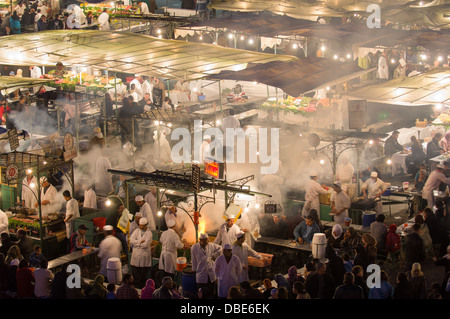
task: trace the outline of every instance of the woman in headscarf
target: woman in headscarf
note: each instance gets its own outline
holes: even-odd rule
[[[343,229],[342,228],[339,224],[335,224],[332,228],[331,231],[331,235],[329,232],[327,235],[327,239],[329,244],[331,244],[333,248],[337,248],[341,247],[341,242],[343,241],[344,237]]]
[[[288,270],[288,279],[287,279],[289,287],[288,290],[289,295],[289,299],[295,299],[295,297],[293,291],[293,287],[294,283],[299,281],[304,283],[305,281],[305,279],[301,276],[298,274],[296,266],[291,266]]]
[[[105,286],[104,285],[105,277],[102,275],[97,275],[92,283],[91,283],[89,291],[87,294],[87,299],[106,299],[108,292]]]
[[[155,284],[154,280],[150,279],[149,278],[146,282],[145,286],[141,291],[141,299],[152,299],[153,294],[156,289],[155,288]]]
[[[289,284],[286,278],[281,274],[276,274],[278,275],[275,275],[274,279],[277,284],[277,288],[286,287],[284,288],[289,289]]]

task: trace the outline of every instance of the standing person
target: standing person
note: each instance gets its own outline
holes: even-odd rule
[[[334,215],[334,222],[343,225],[345,218],[349,217],[348,213],[348,209],[350,209],[351,205],[351,201],[347,194],[342,190],[340,181],[336,181],[332,186],[333,187],[333,191],[331,199],[331,215]]]
[[[217,257],[222,253],[222,248],[221,246],[211,242],[209,242],[209,237],[207,233],[202,233],[199,237],[199,242],[195,244],[191,247],[191,254],[192,270],[196,272],[196,276],[197,290],[205,286],[211,291],[215,291],[215,287],[216,277],[214,270],[214,262]]]
[[[154,133],[153,137],[154,141],[154,158],[159,165],[161,165],[172,162],[172,150],[166,136],[169,132],[165,129],[159,130],[161,131],[155,130]]]
[[[410,276],[410,281],[412,289],[412,299],[426,299],[427,297],[427,290],[426,281],[423,272],[421,271],[421,267],[420,263],[417,262],[412,264],[411,271],[409,272]]]
[[[306,279],[305,283],[305,287],[312,300],[313,299],[332,299],[334,295],[336,288],[335,282],[332,276],[327,272],[327,268],[326,264],[321,262],[316,263],[315,271],[309,274]]]
[[[450,150],[450,131],[447,131],[444,136],[439,143],[440,147],[445,151],[443,152],[449,152]]]
[[[380,80],[388,80],[389,78],[389,71],[386,54],[384,51],[383,53],[381,53],[378,60],[377,77]]]
[[[53,213],[58,213],[60,209],[60,204],[57,199],[58,192],[54,186],[48,181],[47,177],[40,177],[41,191],[41,207],[42,219]],[[35,205],[36,209],[39,205],[36,201]]]
[[[152,211],[150,206],[149,203],[145,202],[143,196],[139,195],[135,196],[135,201],[143,218],[146,218],[148,222],[148,228],[151,232],[156,230],[156,226]]]
[[[65,215],[64,220],[66,227],[66,234],[69,240],[72,235],[74,230],[73,229],[73,220],[76,218],[80,217],[78,202],[76,199],[72,198],[70,193],[67,189],[63,193],[63,197],[67,202],[66,207],[66,211]]]
[[[175,225],[175,219],[169,219],[167,226],[169,229],[165,231],[161,234],[160,241],[162,245],[162,249],[159,262],[159,269],[164,271],[165,275],[174,278],[175,268],[176,270],[177,249],[185,248],[185,245],[181,241],[179,236],[174,229]]]
[[[397,275],[396,282],[396,286],[394,289],[393,295],[393,299],[413,299],[412,287],[405,272],[399,272]]]
[[[21,194],[22,202],[22,206],[26,208],[35,208],[35,204],[37,203],[37,179],[33,174],[33,173],[31,169],[27,169],[26,172],[26,178],[25,176],[22,182],[22,190]]]
[[[232,245],[232,253],[239,258],[241,262],[242,270],[238,278],[239,282],[249,281],[248,266],[248,257],[253,257],[258,259],[262,259],[262,256],[257,252],[248,246],[245,242],[245,232],[241,231],[236,234],[236,239]]]
[[[104,225],[103,230],[106,237],[100,242],[98,256],[101,260],[100,274],[106,277],[107,275],[107,263],[110,258],[120,258],[122,253],[122,244],[120,240],[113,235],[113,226],[109,225]]]
[[[112,168],[111,163],[107,157],[105,152],[99,156],[95,163],[96,170],[95,173],[95,190],[97,194],[105,195],[113,191],[112,175],[107,170]]]
[[[228,215],[226,222],[220,226],[218,233],[215,240],[214,241],[215,244],[219,244],[223,247],[227,244],[231,244],[235,241],[237,237],[236,237],[240,229],[235,223],[235,217],[234,215],[230,215],[229,217]]]
[[[391,224],[388,229],[388,233],[386,237],[386,242],[385,246],[386,252],[386,256],[391,258],[393,265],[397,262],[398,257],[400,253],[401,244],[401,240],[400,236],[396,233],[397,227],[395,224]]]
[[[412,265],[417,262],[423,262],[425,259],[425,247],[424,242],[420,235],[420,231],[421,227],[417,222],[412,227],[413,232],[406,236],[405,249],[405,265],[407,270],[410,270]]]
[[[251,248],[254,248],[255,240],[260,237],[260,225],[256,213],[252,208],[248,212],[244,210],[241,214],[241,217],[236,221],[236,225],[240,227],[242,231],[247,235],[245,236],[247,245]]]
[[[228,297],[228,292],[230,288],[234,286],[238,286],[239,282],[238,278],[240,275],[242,270],[242,266],[239,258],[232,253],[232,247],[229,243],[223,246],[223,254],[219,256],[216,260],[214,264],[214,270],[217,277],[218,291],[218,297],[223,299]]]
[[[102,13],[98,16],[99,29],[102,30],[110,30],[109,17],[110,19],[108,12],[107,14],[107,9],[105,8]]]
[[[96,194],[91,185],[86,185],[88,186],[83,186],[84,190],[84,198],[83,207],[87,208],[96,209],[97,209],[97,198]]]
[[[207,1],[209,0],[198,0],[196,1],[195,12],[195,13],[200,15],[199,16],[200,21],[207,19]]]
[[[17,236],[18,240],[17,243],[16,243],[20,250],[20,252],[24,259],[28,261],[30,260],[30,256],[33,252],[34,244],[33,239],[28,236],[26,231],[23,229],[19,229],[17,232]]]
[[[447,168],[446,164],[438,164],[435,170],[431,172],[429,176],[426,181],[422,191],[422,196],[427,202],[427,207],[431,208],[432,210],[436,203],[436,201],[433,192],[434,190],[438,189],[441,183],[446,183],[444,184],[450,185],[450,179],[445,176],[444,172]]]
[[[54,275],[51,271],[47,269],[48,265],[48,261],[45,259],[42,260],[39,268],[34,271],[35,282],[34,289],[34,294],[37,298],[42,299],[49,299],[51,295],[51,283],[54,277]]]
[[[376,213],[376,217],[377,216],[382,213],[382,201],[380,200],[381,196],[384,192],[386,190],[386,186],[382,180],[378,178],[378,173],[374,172],[372,172],[369,179],[363,184],[362,189],[364,197],[370,199],[377,200],[377,202],[374,209]]]
[[[312,171],[310,174],[310,180],[306,183],[305,188],[305,203],[303,207],[302,216],[305,217],[309,215],[311,209],[315,209],[318,212],[320,212],[320,203],[319,196],[320,194],[325,195],[328,193],[326,189],[320,185],[317,181],[318,177],[316,171]]]
[[[355,277],[353,273],[351,272],[347,272],[344,276],[343,281],[343,285],[338,286],[335,291],[334,297],[332,298],[337,299],[364,299],[363,291],[361,287],[357,285],[355,285]]]
[[[149,8],[147,4],[148,3],[142,2],[140,2],[139,5],[140,9],[140,13],[144,15],[146,15],[150,14]]]
[[[144,287],[147,277],[152,265],[151,250],[151,244],[153,239],[151,230],[148,230],[148,220],[144,217],[139,220],[139,229],[133,232],[130,238],[130,244],[133,249],[132,252],[130,263],[134,279],[136,279],[135,286],[140,289]]]
[[[14,11],[10,19],[10,24],[11,30],[13,34],[20,34],[21,32],[21,20],[19,16],[16,11]]]
[[[375,239],[377,244],[376,247],[379,255],[381,255],[385,256],[386,254],[386,239],[388,232],[388,227],[384,224],[385,216],[384,214],[381,214],[376,217],[376,221],[370,224],[370,233]]]

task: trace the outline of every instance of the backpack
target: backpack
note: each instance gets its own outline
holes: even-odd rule
[[[399,235],[395,233],[389,233],[386,238],[386,250],[388,253],[391,252],[396,252],[400,250],[401,246],[401,240]]]

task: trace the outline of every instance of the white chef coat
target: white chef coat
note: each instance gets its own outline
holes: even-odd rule
[[[100,242],[98,256],[101,260],[100,274],[107,277],[107,263],[110,258],[120,258],[122,251],[122,244],[119,239],[112,235],[109,235]]]
[[[232,255],[232,256],[229,262],[227,262],[225,257],[222,253],[216,260],[214,266],[215,273],[217,278],[218,292],[218,296],[224,298],[228,298],[228,292],[231,287],[239,285],[239,277],[242,271],[242,266],[239,257]]]
[[[302,211],[302,216],[304,217],[308,216],[311,209],[315,209],[319,215],[320,213],[320,205],[319,194],[323,194],[324,195],[328,193],[318,182],[312,179],[311,179],[306,183],[305,188],[305,201],[306,201]]]
[[[367,189],[367,197],[370,199],[375,199],[377,194],[379,194],[382,190],[383,192],[387,189],[384,183],[381,179],[377,178],[376,182],[371,178],[370,178],[363,184],[362,189]],[[374,211],[375,210],[377,216],[382,213],[382,202],[378,201],[376,204]]]
[[[143,2],[142,1],[140,6],[141,14],[150,14],[149,9],[147,3]]]
[[[208,277],[211,282],[213,282],[217,279],[214,270],[214,259],[218,257],[222,252],[222,247],[216,244],[208,242],[204,250],[199,243],[194,244],[191,248],[191,255],[192,269],[196,274],[196,283],[208,283]]]
[[[46,200],[50,201],[49,202],[48,204],[44,205],[41,204],[41,211],[42,217],[45,217],[53,213],[59,213],[59,211],[61,207],[61,202],[58,201],[57,197],[58,193],[56,189],[53,185],[50,185],[44,195],[44,189],[45,188],[41,187],[41,203]]]
[[[172,229],[168,229],[161,234],[160,241],[162,244],[162,249],[159,261],[159,269],[163,269],[166,273],[175,274],[177,255],[177,249],[181,249],[185,246],[181,241],[177,233]]]
[[[142,89],[142,85],[141,84],[137,78],[134,78],[130,83],[130,88],[133,83],[135,86],[135,91],[137,100],[133,102],[139,102],[143,97]],[[134,94],[133,97],[135,97]]]
[[[441,183],[441,182],[450,185],[450,178],[447,178],[444,173],[438,170],[435,170],[431,172],[426,181],[424,187],[422,191],[422,197],[427,200],[427,207],[432,208],[434,207],[435,203],[435,199],[433,194],[433,190],[437,189]]]
[[[19,6],[21,5],[17,5],[14,10],[16,11],[17,15],[19,15],[20,18],[24,13],[26,7],[25,5]]]
[[[250,280],[249,279],[248,270],[248,256],[253,257],[259,259],[263,258],[260,254],[251,248],[244,242],[241,246],[236,243],[232,244],[232,249],[233,255],[237,256],[240,260],[242,268],[242,270],[238,278],[239,282],[246,281]],[[247,269],[244,269],[244,266],[247,266]]]
[[[35,204],[37,201],[37,187],[38,183],[37,178],[33,176],[29,184],[27,181],[27,177],[24,178],[22,184],[28,186],[22,186],[22,190],[21,195],[22,201],[25,201],[25,207],[28,208],[35,209]],[[33,183],[34,187],[29,186]]]
[[[95,191],[91,188],[88,189],[84,191],[84,200],[83,207],[97,209],[97,199]]]
[[[347,194],[343,191],[342,191],[338,194],[337,192],[333,191],[331,197],[331,202],[334,202],[334,205],[337,212],[345,207],[348,208],[338,215],[334,215],[334,221],[339,224],[344,224],[344,219],[348,217],[349,217],[348,210],[351,206],[351,201]]]
[[[148,80],[144,80],[141,87],[142,96],[144,96],[147,92],[150,96],[150,99],[153,103],[153,96],[152,94],[153,86]]]
[[[9,222],[8,217],[5,212],[3,212],[0,208],[0,234],[3,233],[8,233],[9,231]]]
[[[148,222],[148,224],[147,226],[149,230],[156,230],[156,226],[152,211],[150,206],[146,201],[140,208],[139,212],[141,213],[143,218],[147,218]]]
[[[99,29],[102,30],[110,30],[109,18],[109,14],[106,12],[102,12],[98,17]]]
[[[77,200],[73,198],[71,198],[66,204],[66,211],[65,216],[66,220],[69,216],[73,216],[70,220],[65,223],[66,225],[66,230],[67,238],[70,239],[70,238],[73,233],[73,219],[80,217],[79,208]]]
[[[239,231],[240,233],[240,227],[235,224],[229,229],[227,231],[227,224],[225,223],[220,226],[220,227],[217,235],[215,240],[214,241],[215,244],[219,244],[223,247],[227,244],[232,244],[236,240],[236,236]]]
[[[130,265],[137,267],[152,267],[151,248],[151,244],[153,239],[153,235],[151,230],[147,229],[145,232],[140,229],[136,229],[131,235],[130,240],[130,244],[132,247],[132,255],[130,261]],[[140,242],[145,241],[142,243]]]
[[[30,69],[30,77],[33,78],[40,78],[42,76],[42,72],[40,68],[36,66],[34,66],[34,67]]]
[[[148,192],[144,198],[144,199],[150,206],[155,222],[157,221],[159,217],[157,215],[158,209],[157,202],[157,198],[150,192]],[[164,204],[167,200],[168,200],[164,193],[161,198],[160,203]]]
[[[259,236],[255,237],[255,233],[256,231],[259,235],[260,229],[260,225],[257,216],[250,212],[247,212],[243,211],[240,218],[236,221],[236,225],[238,225],[241,229],[245,229],[249,230],[246,233],[245,241],[249,247],[253,248],[254,246],[255,240],[262,236]]]
[[[95,187],[95,192],[101,194],[107,194],[113,190],[112,176],[113,175],[106,170],[113,168],[112,167],[110,162],[105,156],[101,156],[97,159],[96,164]]]
[[[347,184],[352,182],[352,178],[354,173],[354,168],[352,164],[348,163],[349,164],[344,164],[340,165],[337,167],[336,176],[336,180]]]

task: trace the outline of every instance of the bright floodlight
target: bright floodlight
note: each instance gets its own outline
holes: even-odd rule
[[[106,202],[106,206],[108,206],[108,208],[111,204],[111,200],[108,199]]]

